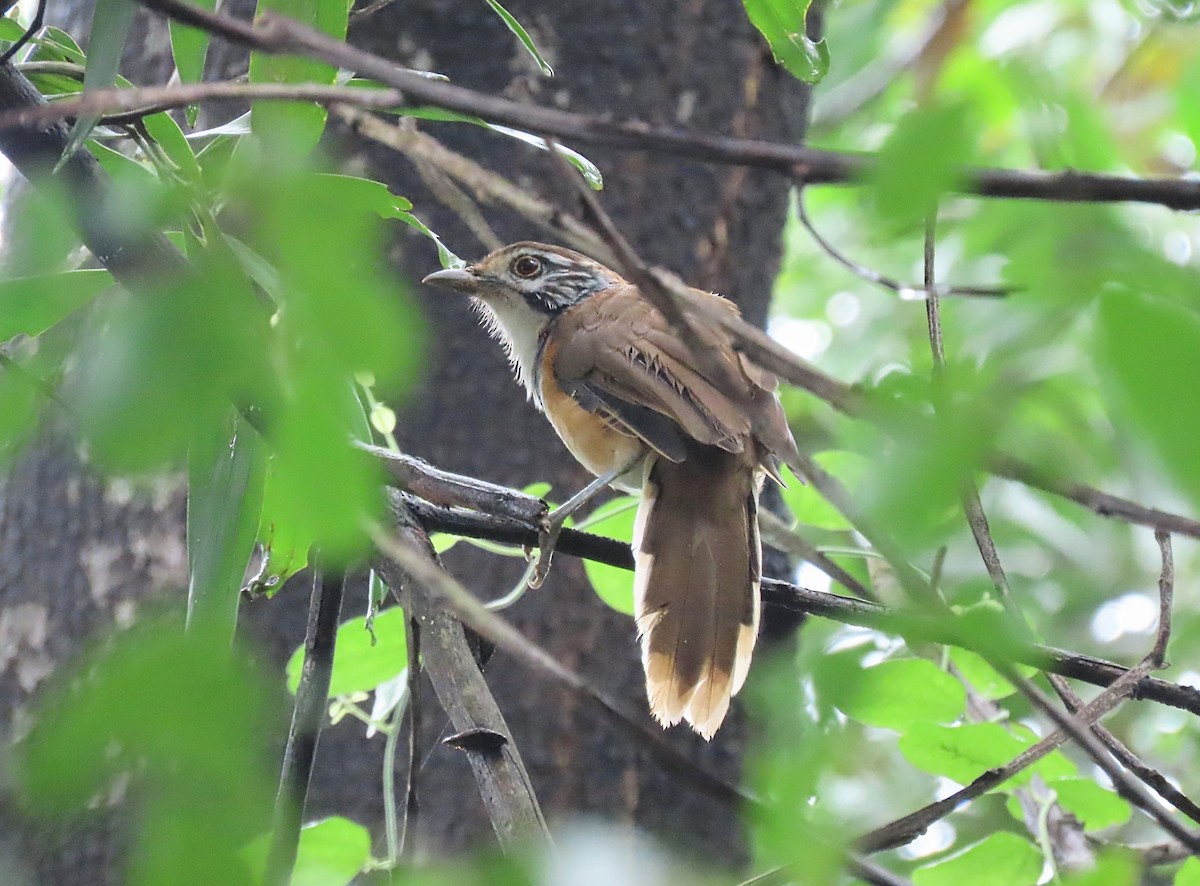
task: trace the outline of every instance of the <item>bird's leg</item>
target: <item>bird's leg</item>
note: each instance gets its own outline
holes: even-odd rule
[[[614,469],[595,479],[564,503],[543,517],[539,531],[539,544],[538,561],[529,587],[536,589],[541,586],[549,571],[555,544],[566,520],[579,509],[607,487],[611,483],[633,468],[637,461],[636,459],[630,463]]]

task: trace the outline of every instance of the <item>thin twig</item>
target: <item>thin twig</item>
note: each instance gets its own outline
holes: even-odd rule
[[[636,121],[624,122],[520,103],[428,79],[310,28],[272,13],[261,14],[252,25],[226,15],[210,13],[179,0],[142,0],[142,5],[232,41],[264,52],[299,54],[317,58],[405,92],[407,98],[563,139],[635,150],[648,150],[701,160],[771,169],[786,175],[802,177],[809,184],[859,182],[869,173],[876,159],[871,155],[824,151],[791,144],[774,143],[693,132]],[[965,169],[954,185],[961,192],[990,197],[1016,197],[1062,201],[1136,201],[1157,203],[1177,209],[1200,209],[1200,182],[1183,179],[1138,179],[1073,172],[1050,173],[991,169]]]
[[[797,188],[797,214],[801,224],[821,250],[837,263],[858,277],[904,296],[913,295],[966,296],[973,297],[1002,298],[1014,292],[1012,287],[950,286],[945,286],[926,283],[922,285],[903,282],[874,270],[852,259],[841,251],[818,231],[807,212],[803,188]]]
[[[416,840],[409,837],[417,830],[420,803],[418,785],[419,739],[423,709],[421,702],[421,633],[419,621],[410,613],[406,613],[408,664],[408,703],[407,707],[408,749],[405,801],[405,811],[399,849],[401,856],[414,856],[416,848]]]
[[[1025,461],[1002,453],[995,453],[987,459],[985,467],[991,474],[1073,501],[1103,517],[1194,538],[1200,539],[1200,521],[1187,517],[1146,506],[1074,481],[1059,478]]]
[[[808,562],[850,591],[863,599],[874,600],[875,594],[851,574],[796,531],[788,526],[779,516],[763,508],[759,513],[760,529],[764,543],[794,557]]]
[[[427,133],[388,122],[373,114],[348,106],[340,105],[333,108],[333,113],[345,122],[354,131],[402,154],[415,163],[424,163],[437,168],[456,181],[483,202],[501,204],[536,225],[554,239],[562,240],[606,265],[614,266],[616,262],[607,245],[593,230],[528,189],[519,186],[503,176],[450,149]]]
[[[990,658],[989,662],[1039,710],[1070,736],[1108,776],[1119,794],[1147,813],[1165,830],[1194,852],[1200,853],[1200,834],[1186,828],[1161,806],[1158,800],[1143,783],[1120,766],[1089,728],[1089,724],[1083,723],[1075,716],[1062,711],[1033,683],[1022,676],[1010,665],[996,658]],[[1136,673],[1140,668],[1134,668],[1130,673]]]
[[[925,806],[864,836],[857,844],[864,850],[871,852],[903,845],[923,833],[934,822],[948,815],[966,802],[998,786],[1045,755],[1068,739],[1077,737],[1075,733],[1056,721],[1060,727],[1002,767],[986,772],[970,784],[948,797]],[[1127,671],[1086,705],[1075,698],[1074,720],[1084,732],[1089,726],[1098,730],[1097,721],[1132,695],[1152,665],[1148,656],[1138,666]],[[1184,796],[1182,805],[1160,791],[1162,795],[1187,814],[1190,801]],[[1005,663],[1002,668],[996,660],[984,654],[1007,677],[1015,671]],[[1169,549],[1164,555],[1163,575],[1169,575]],[[1141,773],[1134,773],[1145,780]]]
[[[304,646],[304,657],[275,805],[271,840],[264,882],[268,886],[283,886],[289,882],[295,862],[303,814],[320,732],[325,718],[345,577],[338,571],[314,569],[308,621]]]
[[[404,104],[404,95],[397,89],[361,89],[356,87],[307,84],[250,83],[238,80],[150,87],[99,89],[68,98],[57,99],[44,104],[5,111],[0,116],[0,128],[32,127],[47,123],[95,115],[109,117],[119,115],[141,116],[211,100],[239,100],[303,102],[326,105],[339,104],[382,110],[395,110]]]
[[[1098,724],[1092,729],[1103,744],[1123,766],[1183,814],[1200,824],[1200,806],[1172,784],[1168,778],[1142,760],[1108,730]],[[1138,667],[1146,672],[1164,667],[1165,651],[1170,638],[1174,577],[1173,553],[1169,533],[1156,532],[1156,539],[1159,545],[1162,565],[1158,582],[1159,587],[1160,617],[1153,647]],[[1082,703],[1073,690],[1057,677],[1051,677],[1052,685],[1070,711],[1077,711]]]
[[[1174,561],[1170,534],[1160,529],[1155,531],[1155,539],[1159,546],[1162,566],[1158,582],[1159,592],[1159,619],[1155,642],[1146,659],[1153,669],[1162,669],[1166,663],[1166,651],[1171,632],[1174,582]]]
[[[1002,766],[986,771],[970,783],[949,796],[929,804],[870,832],[859,839],[856,844],[862,851],[873,852],[894,848],[910,842],[923,833],[935,822],[949,815],[965,803],[994,789],[1037,762],[1072,737],[1067,730],[1057,729]],[[1077,722],[1086,727],[1112,710],[1128,697],[1138,677],[1126,675],[1078,711],[1076,715]]]

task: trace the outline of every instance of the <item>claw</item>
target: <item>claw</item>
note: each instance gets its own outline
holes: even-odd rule
[[[549,571],[554,547],[566,521],[571,515],[614,480],[629,471],[637,461],[622,466],[599,477],[552,512],[543,514],[539,521],[539,537],[538,560],[529,587],[536,589],[543,583]]]
[[[537,560],[533,575],[528,586],[533,589],[540,588],[549,573],[555,545],[562,529],[563,519],[555,519],[554,514],[548,514],[542,518],[539,533]]]

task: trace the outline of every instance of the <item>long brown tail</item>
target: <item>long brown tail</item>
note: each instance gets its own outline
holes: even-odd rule
[[[707,446],[694,448],[685,460],[675,464],[661,457],[652,464],[646,478],[635,531],[635,600],[651,713],[666,726],[686,719],[703,738],[710,739],[725,718],[731,700],[746,678],[757,634],[760,605],[761,552],[758,532],[756,479],[745,457]]]

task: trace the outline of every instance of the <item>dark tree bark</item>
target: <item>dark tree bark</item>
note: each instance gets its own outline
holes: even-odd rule
[[[408,7],[390,7],[353,35],[363,46],[404,63],[445,73],[463,85],[584,111],[754,136],[785,137],[798,91],[782,81],[737,0],[648,3],[528,2],[512,7],[556,69],[555,78],[542,77],[499,21],[475,5],[449,1],[424,4],[424,15]],[[679,785],[575,700],[498,656],[487,673],[551,818],[587,812],[637,824],[711,861],[733,865],[743,852],[735,814]],[[644,258],[677,270],[689,283],[731,294],[754,322],[762,322],[776,269],[787,187],[779,178],[645,156],[587,151],[605,175],[604,204]],[[429,376],[401,418],[402,446],[447,468],[518,487],[540,479],[552,480],[559,501],[589,480],[514,383],[498,346],[488,341],[464,302],[439,291],[419,292],[434,329]],[[647,708],[632,621],[607,609],[588,588],[579,563],[560,557],[545,588],[528,594],[510,614],[522,630],[570,666],[640,710]],[[421,774],[423,796],[432,798],[423,818],[425,839],[445,849],[488,837],[474,791],[467,765],[450,750],[435,750]],[[427,131],[541,196],[571,205],[547,156],[473,127],[422,124]],[[427,191],[404,160],[391,153],[366,149],[368,167],[416,203],[421,216],[468,259],[487,251]],[[446,561],[479,594],[498,595],[518,580],[521,565],[459,545]],[[737,780],[744,743],[743,721],[735,716],[709,746],[681,728],[670,737],[709,767]],[[438,266],[427,244],[411,236],[402,242],[400,263],[411,280]],[[494,214],[488,219],[502,240],[537,239],[537,230],[518,219]],[[442,724],[438,719],[426,736],[426,747]]]
[[[785,137],[799,117],[796,86],[779,74],[736,0],[666,0],[660,3],[528,0],[510,5],[554,65],[558,76],[544,79],[486,4],[429,0],[390,6],[351,30],[352,41],[402,63],[444,72],[460,84],[578,110],[750,136]],[[136,558],[152,537],[154,552],[182,550],[183,526],[180,492],[152,504],[115,502],[62,445],[47,444],[31,454],[5,485],[0,529],[0,627],[23,617],[31,599],[46,610],[45,634],[56,663],[94,630],[117,619],[125,592],[108,594],[102,607],[86,575],[88,551],[109,542],[129,597],[185,587],[182,559],[165,572]],[[736,814],[674,780],[579,701],[497,654],[486,670],[551,822],[584,813],[640,826],[708,862],[733,867],[745,856]],[[786,201],[786,182],[760,173],[598,150],[587,152],[605,174],[604,204],[643,257],[677,270],[689,283],[730,294],[754,322],[762,322],[777,265]],[[445,468],[516,486],[550,479],[560,500],[589,480],[513,382],[499,348],[489,341],[464,303],[440,292],[415,292],[429,319],[428,370],[421,386],[402,406],[399,434],[404,448]],[[591,593],[578,563],[560,556],[549,581],[508,613],[521,629],[568,665],[637,709],[646,709],[632,621],[609,610]],[[308,809],[310,817],[339,812],[380,830],[381,739],[365,742],[359,725],[345,721],[322,736]],[[435,745],[420,773],[423,803],[420,840],[436,854],[492,840],[467,761],[457,751]],[[404,158],[346,136],[337,141],[352,163],[415,201],[417,213],[465,258],[485,252],[451,211],[439,205]],[[466,124],[421,124],[449,145],[550,200],[560,186],[546,155]],[[272,599],[247,606],[242,622],[265,658],[279,665],[302,640],[307,595],[291,587]],[[521,564],[460,545],[446,557],[449,568],[481,596],[500,595],[517,581]],[[710,745],[679,728],[669,738],[728,779],[738,780],[746,734],[743,717],[734,715]],[[0,668],[3,722],[9,726],[30,697],[20,675],[36,670],[44,649],[26,640]],[[95,862],[109,850],[101,846],[86,860],[43,858],[32,861],[45,883],[97,882]],[[438,265],[428,241],[402,233],[394,251],[399,272],[413,282]],[[140,45],[147,51],[123,72],[139,83],[162,79],[163,28],[156,21]],[[535,237],[537,230],[498,212],[487,219],[504,241]],[[446,719],[428,703],[422,746],[434,746]],[[227,54],[213,65],[238,65]],[[347,616],[361,602],[346,600]]]

